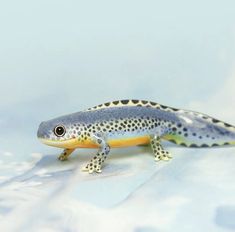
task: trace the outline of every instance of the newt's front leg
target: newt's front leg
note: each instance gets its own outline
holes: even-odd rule
[[[57,158],[61,161],[63,161],[67,160],[68,156],[76,149],[64,149],[64,150],[60,156]]]
[[[102,171],[102,166],[108,155],[110,151],[110,147],[109,146],[105,140],[102,136],[101,134],[97,134],[93,136],[93,139],[100,147],[99,151],[97,153],[90,161],[82,170],[91,173],[95,172],[97,173],[101,173]]]

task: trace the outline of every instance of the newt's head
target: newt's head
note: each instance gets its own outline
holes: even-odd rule
[[[79,140],[79,136],[81,133],[82,127],[83,126],[78,124],[74,124],[65,119],[67,118],[66,117],[62,117],[54,119],[47,121],[45,121],[40,124],[37,132],[37,136],[41,142],[47,145],[56,147],[65,148],[72,148],[77,145],[77,144]]]

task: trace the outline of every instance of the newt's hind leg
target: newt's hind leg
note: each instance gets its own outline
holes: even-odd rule
[[[163,148],[160,142],[160,138],[159,136],[156,136],[152,137],[150,141],[152,149],[154,153],[155,159],[155,161],[161,161],[159,160],[169,161],[172,157],[170,153]]]
[[[82,170],[82,171],[86,171],[90,173],[96,172],[97,173],[101,173],[102,171],[102,166],[107,157],[110,151],[110,147],[109,146],[105,140],[100,134],[97,134],[93,136],[93,139],[100,147],[97,153],[90,161]]]
[[[57,158],[61,161],[63,161],[67,160],[68,156],[76,149],[64,149],[64,150],[60,156]]]

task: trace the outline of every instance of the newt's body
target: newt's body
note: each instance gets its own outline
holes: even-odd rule
[[[235,127],[203,114],[191,111],[181,110],[161,105],[153,102],[134,100],[123,100],[103,104],[84,111],[57,118],[41,123],[38,130],[38,136],[42,142],[48,145],[66,149],[59,157],[60,160],[64,160],[77,148],[100,148],[97,154],[83,170],[91,172],[100,172],[103,163],[112,147],[119,147],[132,146],[146,144],[151,144],[156,160],[169,160],[171,157],[169,153],[163,149],[160,143],[161,138],[187,147],[209,147],[227,145],[235,145]]]

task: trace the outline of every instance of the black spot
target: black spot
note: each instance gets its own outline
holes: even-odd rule
[[[187,128],[183,128],[183,131],[187,132],[185,131],[189,130]]]
[[[226,142],[222,145],[231,145],[227,142]]]
[[[194,133],[191,135],[195,136],[198,134]]]
[[[129,100],[121,100],[121,103],[124,104],[128,104]]]
[[[187,137],[188,135],[188,133],[185,133],[184,136]]]
[[[140,101],[144,104],[147,104],[149,102],[145,100]]]
[[[210,146],[206,144],[203,144],[200,146],[205,148]]]
[[[143,105],[139,104],[136,106],[140,107]]]
[[[176,144],[176,141],[172,139],[168,140],[168,141]]]
[[[180,110],[176,108],[172,108],[172,107],[170,108],[174,111],[178,111]]]
[[[213,146],[211,147],[215,147],[220,145],[215,143],[211,145]]]
[[[219,123],[220,121],[216,119],[213,118],[212,121],[214,123]]]
[[[227,123],[225,123],[223,124],[227,127],[233,127],[233,126]]]
[[[202,136],[199,136],[199,139],[202,139]]]
[[[106,103],[104,105],[108,107],[110,104],[110,102]]]
[[[156,106],[158,104],[154,102],[149,102],[152,106]]]
[[[183,124],[179,123],[178,122],[177,127],[181,128],[179,127],[182,127],[182,125]]]
[[[178,129],[175,127],[173,127],[172,130],[175,131]]]
[[[197,148],[199,146],[195,144],[190,144],[190,147],[195,148]]]
[[[161,108],[165,109],[169,107],[162,105],[161,104]]]
[[[186,147],[188,146],[184,143],[179,144],[182,146]]]
[[[119,101],[113,101],[113,103],[114,105],[118,105],[119,103]]]
[[[204,119],[208,119],[209,118],[205,116],[201,117]]]
[[[140,101],[138,100],[132,100],[133,103],[136,104]]]

